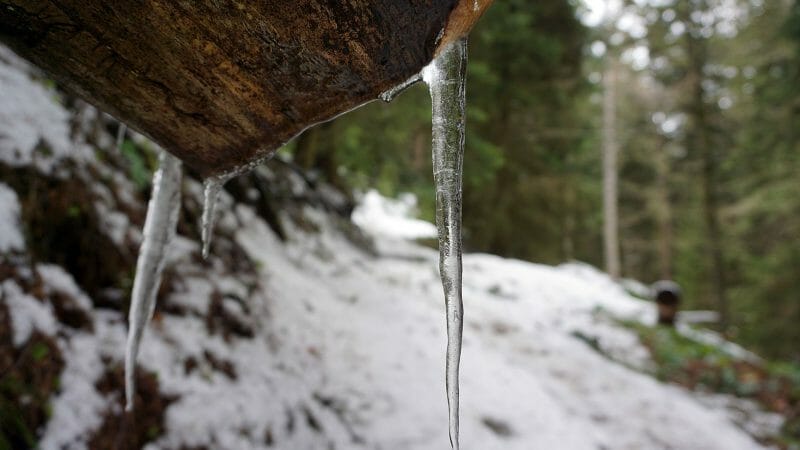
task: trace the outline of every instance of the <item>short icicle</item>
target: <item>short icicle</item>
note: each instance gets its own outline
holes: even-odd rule
[[[202,255],[205,260],[208,256],[216,217],[216,207],[220,191],[226,179],[218,177],[214,177],[204,180],[204,199],[201,228],[202,251]]]
[[[467,47],[466,37],[449,45],[422,73],[424,81],[428,84],[432,101],[433,166],[436,195],[436,217],[440,253],[439,268],[445,296],[447,331],[446,385],[449,414],[449,430],[451,446],[455,450],[459,449],[459,369],[463,331],[461,222],[462,196],[462,169],[465,138],[465,110]]]
[[[127,131],[127,125],[120,122],[118,126],[117,133],[115,141],[115,151],[120,152],[125,139]]]
[[[418,82],[423,80],[421,74],[416,74],[403,82],[392,88],[380,94],[379,97],[383,102],[389,103],[400,94]]]
[[[143,239],[138,257],[129,313],[129,329],[125,360],[126,411],[132,410],[134,401],[136,360],[143,333],[154,312],[156,297],[161,281],[161,277],[169,244],[175,235],[181,198],[182,169],[180,160],[165,152],[161,152],[159,168],[154,175],[153,182],[152,195],[148,205],[147,214],[143,231]]]

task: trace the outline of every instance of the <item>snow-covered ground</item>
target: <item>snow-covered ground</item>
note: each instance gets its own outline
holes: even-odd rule
[[[598,339],[604,348],[617,353],[632,365],[646,365],[647,352],[632,334],[595,317],[599,307],[617,316],[652,320],[652,307],[629,296],[603,274],[583,264],[550,267],[485,255],[465,256],[465,341],[462,371],[462,436],[464,448],[496,449],[624,449],[663,448],[696,449],[760,448],[744,433],[729,422],[724,411],[707,409],[683,389],[656,382],[650,377],[609,361],[572,335],[575,330]],[[270,283],[277,297],[297,299],[280,304],[272,318],[293,316],[290,328],[319,348],[320,362],[333,392],[352,392],[363,401],[360,432],[384,448],[441,448],[446,445],[445,406],[442,382],[445,338],[441,287],[438,280],[435,251],[398,241],[377,237],[381,257],[369,258],[340,240],[320,219],[323,232],[318,236],[294,235],[292,245],[280,247],[263,227],[247,226],[238,237],[255,258],[265,258],[270,267],[280,259]]]
[[[162,316],[150,330],[141,354],[142,365],[157,372],[163,391],[181,396],[167,411],[167,433],[150,448],[177,448],[183,445],[209,445],[214,448],[281,448],[325,448],[332,442],[336,448],[447,449],[446,412],[443,383],[445,342],[442,297],[434,251],[405,242],[379,238],[380,257],[369,256],[343,239],[320,212],[307,211],[321,229],[319,235],[294,232],[286,246],[245,206],[235,212],[243,225],[236,238],[261,265],[265,293],[248,299],[250,319],[259,329],[254,339],[227,342],[218,336],[209,336],[203,321],[192,315],[184,317]],[[575,330],[598,339],[602,346],[634,366],[647,364],[647,354],[631,333],[613,326],[595,313],[600,307],[618,316],[651,320],[651,306],[633,298],[594,268],[576,264],[552,267],[478,254],[465,256],[466,327],[462,371],[462,440],[464,449],[745,449],[761,447],[729,420],[724,409],[707,407],[681,388],[660,383],[646,375],[606,359],[573,335]],[[96,315],[94,335],[71,339],[65,353],[71,355],[42,448],[57,448],[80,437],[98,423],[106,402],[90,388],[99,375],[100,356],[119,358],[124,348],[124,328],[120,316]],[[173,301],[207,312],[210,283],[199,273]],[[234,364],[236,380],[208,368],[186,375],[182,364],[190,356],[201,358],[205,351]],[[42,311],[29,311],[11,302],[15,326],[52,328]],[[224,304],[236,314],[245,313],[233,298],[246,298],[244,286],[228,278],[230,299]],[[49,282],[67,285],[62,275],[50,268]],[[197,244],[182,242],[188,249]]]
[[[198,243],[180,236],[172,245],[170,263],[180,283],[162,303],[171,306],[158,314],[146,334],[139,359],[141,366],[157,374],[160,392],[177,399],[167,407],[163,433],[147,448],[172,449],[201,446],[224,449],[448,449],[444,372],[445,330],[443,297],[435,251],[398,238],[428,234],[432,228],[406,217],[408,199],[393,205],[370,193],[355,216],[375,238],[377,256],[353,245],[325,213],[308,207],[303,213],[312,227],[297,227],[284,217],[288,238],[283,243],[252,208],[223,195],[220,223],[256,263],[257,274],[245,276],[227,271],[219,258],[206,265],[197,262]],[[678,449],[729,450],[762,448],[732,421],[721,402],[703,401],[686,390],[656,381],[636,368],[649,368],[648,354],[631,332],[615,326],[608,316],[653,321],[653,307],[632,297],[597,269],[577,263],[553,267],[473,253],[464,257],[465,326],[461,386],[461,440],[463,449]],[[16,280],[0,280],[0,299],[9,308],[15,346],[26,340],[34,330],[55,337],[66,363],[39,446],[44,449],[83,448],[109,409],[119,408],[122,392],[102,394],[95,385],[107,366],[122,361],[126,329],[123,315],[110,310],[91,310],[91,302],[69,274],[55,265],[37,264],[34,269],[44,283],[44,292],[64,292],[93,320],[91,329],[68,329],[58,323],[51,305],[27,295]],[[42,87],[20,75],[13,64],[0,64],[0,77],[9,89],[0,89],[0,106],[9,98],[25,106],[0,108],[0,125],[24,131],[5,134],[0,146],[0,159],[10,165],[35,164],[43,171],[51,166],[26,159],[36,141],[52,142],[56,157],[70,158],[65,127],[46,127],[41,122],[49,117],[63,124],[66,112]],[[0,251],[23,251],[18,198],[10,188],[0,183]],[[108,200],[97,205],[109,217],[122,217],[106,226],[115,243],[137,233]],[[237,323],[232,335],[209,330],[215,314]],[[612,360],[600,355],[575,334],[594,338]],[[199,183],[187,182],[184,194],[199,196]]]

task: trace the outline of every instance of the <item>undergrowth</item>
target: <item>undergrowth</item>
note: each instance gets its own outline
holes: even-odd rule
[[[685,336],[671,327],[646,325],[635,321],[619,321],[622,325],[636,333],[642,343],[650,352],[654,365],[654,376],[663,381],[675,383],[692,390],[699,390],[731,395],[756,401],[766,410],[783,415],[786,419],[780,434],[768,443],[783,449],[800,450],[800,365],[766,360],[748,360],[730,354],[718,346],[700,342]]]

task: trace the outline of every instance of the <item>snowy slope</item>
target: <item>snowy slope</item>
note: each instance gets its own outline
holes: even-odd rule
[[[178,287],[168,293],[145,337],[140,357],[140,366],[157,375],[159,391],[173,400],[166,409],[164,427],[147,448],[298,449],[448,449],[446,404],[444,392],[444,312],[435,251],[396,238],[413,225],[411,235],[424,236],[431,228],[408,219],[373,194],[366,197],[373,205],[355,214],[375,237],[377,256],[351,244],[331,217],[319,209],[305,208],[305,227],[283,214],[287,241],[283,243],[254,210],[224,194],[218,241],[230,236],[254,263],[255,273],[240,273],[225,266],[224,260],[213,256],[207,265],[198,260],[199,244],[181,235],[173,245],[169,263]],[[652,307],[631,297],[598,270],[579,264],[550,267],[475,253],[464,257],[465,340],[462,363],[462,448],[467,449],[749,449],[762,447],[729,420],[724,408],[704,405],[685,390],[658,382],[634,369],[649,365],[648,354],[633,335],[595,312],[600,308],[615,316],[652,322]],[[41,431],[41,449],[84,448],[109,413],[120,414],[122,392],[101,392],[97,383],[107,369],[122,362],[126,329],[122,312],[95,308],[70,274],[55,265],[37,264],[0,283],[0,301],[10,312],[14,344],[20,346],[35,332],[54,338],[66,361],[58,390],[51,398],[52,415]],[[83,144],[71,143],[64,125],[69,113],[18,67],[12,55],[0,54],[0,78],[6,86],[0,92],[0,124],[13,131],[0,139],[0,161],[12,166],[33,165],[48,173],[65,157],[82,167],[90,156]],[[0,183],[0,252],[24,252],[17,194]],[[95,206],[107,219],[106,232],[118,243],[140,236],[121,207],[104,195]],[[56,291],[73,299],[74,307],[90,316],[92,327],[70,328],[59,322],[50,300]],[[576,331],[594,338],[623,365],[606,359],[574,335]],[[44,140],[56,149],[48,159],[32,160],[32,146]],[[122,198],[133,198],[131,184],[119,180],[120,173],[106,167]],[[28,277],[42,280],[42,301],[24,290]],[[187,181],[183,195],[200,201],[200,184]],[[216,320],[226,320],[228,333],[219,331]]]
[[[661,384],[646,376],[608,361],[571,335],[574,329],[599,338],[607,348],[621,348],[634,365],[647,355],[631,334],[594,319],[593,310],[600,306],[619,316],[648,319],[652,312],[649,306],[628,296],[606,277],[588,266],[570,265],[555,268],[484,255],[465,256],[465,299],[467,312],[462,380],[464,448],[565,448],[643,448],[722,449],[759,448],[748,436],[728,423],[723,412],[706,409],[679,388]],[[371,413],[362,418],[364,432],[385,448],[442,448],[446,441],[442,384],[444,342],[441,291],[436,271],[436,252],[399,242],[378,241],[384,256],[369,260],[326,230],[319,237],[294,236],[294,245],[282,248],[254,223],[238,235],[253,255],[271,262],[285,259],[270,283],[279,298],[294,298],[301,302],[283,302],[274,315],[294,316],[294,330],[321,348],[321,363],[334,391],[358,393]]]

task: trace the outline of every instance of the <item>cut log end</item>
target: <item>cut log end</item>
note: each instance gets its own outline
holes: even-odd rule
[[[8,0],[0,2],[0,40],[53,76],[66,89],[82,97],[154,140],[204,177],[226,173],[266,156],[303,130],[363,104],[420,71],[439,50],[466,33],[492,1],[488,0],[439,0],[398,4],[395,0],[365,0],[332,4],[321,0],[266,0],[249,4],[226,0],[211,2],[176,2],[165,0],[103,2],[98,0]]]
[[[476,23],[494,1],[495,0],[460,0],[451,12],[445,27],[442,33],[442,37],[435,53],[437,56],[445,48],[449,45],[468,34]]]

